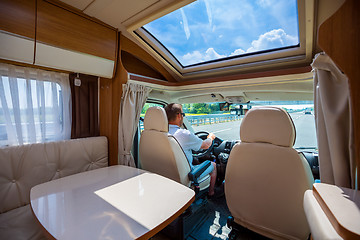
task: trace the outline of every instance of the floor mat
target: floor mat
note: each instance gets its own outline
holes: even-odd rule
[[[192,239],[201,240],[224,239],[224,240],[228,238],[228,234],[230,230],[226,225],[227,219],[230,213],[226,205],[226,201],[223,195],[221,198],[209,200],[208,203],[208,209],[206,218],[203,221],[189,236],[186,240],[194,240]]]
[[[227,206],[225,196],[221,196],[223,197],[213,199],[208,201],[208,205],[206,215],[198,225],[192,231],[185,240],[224,240],[228,239],[228,234],[230,233],[230,229],[226,226],[228,216],[231,215],[229,210]],[[238,237],[237,240],[266,240],[267,238],[257,234],[245,228],[242,228]],[[171,240],[171,239],[160,233],[151,238],[154,240]]]

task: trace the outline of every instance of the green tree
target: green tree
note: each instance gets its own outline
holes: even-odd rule
[[[145,103],[145,104],[141,112],[141,114],[145,114],[149,107],[150,108],[151,107],[150,103]]]
[[[215,112],[220,111],[220,105],[217,103],[212,103],[214,104],[210,104],[209,108],[210,106],[210,113],[214,113]]]

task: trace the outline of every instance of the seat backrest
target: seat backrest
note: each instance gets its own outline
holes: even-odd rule
[[[139,147],[140,153],[140,160],[142,168],[151,172],[167,177],[189,187],[191,183],[189,180],[188,175],[191,169],[187,159],[179,144],[174,137],[168,134],[168,120],[164,109],[160,107],[151,107],[146,112],[144,120],[144,129],[141,135]]]
[[[45,182],[74,174],[86,171],[108,166],[108,142],[106,137],[96,137],[76,139],[53,142],[40,143],[0,148],[0,214],[30,203],[30,191],[32,187]]]
[[[288,113],[280,108],[270,107],[252,108],[243,119],[240,129],[240,136],[241,142],[235,145],[231,151],[226,170],[225,185],[225,191],[227,203],[235,222],[263,235],[275,239],[307,239],[310,233],[303,207],[303,200],[304,192],[312,187],[313,179],[310,168],[305,159],[300,157],[297,151],[292,148],[295,141],[295,127]]]

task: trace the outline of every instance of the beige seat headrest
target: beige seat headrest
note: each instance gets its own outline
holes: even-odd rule
[[[284,110],[280,108],[274,107],[255,107],[247,113],[242,121],[240,128],[240,138],[242,142],[259,142],[270,143],[275,145],[287,147],[291,147],[294,145],[296,134],[295,127],[291,118],[288,113]]]
[[[147,111],[145,115],[144,122],[144,129],[147,130],[156,130],[162,132],[168,132],[168,121],[167,116],[165,110],[161,107],[156,106],[154,107],[150,107]]]

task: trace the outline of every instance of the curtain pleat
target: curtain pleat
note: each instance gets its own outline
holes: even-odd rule
[[[52,127],[54,130],[56,136],[59,136],[61,129],[55,127],[61,125],[60,120],[60,111],[58,103],[58,99],[57,88],[56,83],[51,83],[51,92],[53,93],[52,96],[51,103],[52,101],[52,109],[51,107],[52,113]]]
[[[15,126],[17,137],[18,141],[20,145],[23,144],[22,126],[21,125],[20,111],[19,96],[17,80],[15,77],[9,77],[9,82],[11,97],[13,109]]]
[[[26,101],[27,105],[26,110],[26,117],[28,138],[30,142],[36,142],[35,122],[35,117],[33,108],[32,93],[31,86],[31,82],[29,78],[27,76],[26,83]]]
[[[355,188],[355,175],[356,167],[354,156],[353,126],[350,102],[350,97],[348,79],[337,67],[331,59],[325,53],[316,55],[312,64],[314,75],[314,98],[315,118],[318,142],[320,173],[321,182],[349,188]]]
[[[131,153],[131,149],[133,144],[134,135],[135,135],[140,116],[141,111],[144,105],[151,90],[150,88],[132,83],[123,84],[122,98],[121,100],[119,116],[118,145],[119,156],[118,159],[118,163],[122,165],[132,166],[135,167],[134,159]]]
[[[71,117],[70,112],[71,108],[70,95],[70,88],[67,74],[51,72],[38,69],[21,67],[8,64],[0,63],[0,145],[14,145],[39,142],[51,141],[70,138]]]
[[[2,107],[5,120],[6,130],[7,134],[8,142],[9,145],[13,145],[17,143],[16,137],[16,133],[14,128],[12,124],[11,115],[7,101],[5,96],[5,92],[3,82],[1,78],[0,80],[1,82],[0,87],[0,91],[1,107]]]
[[[37,81],[39,82],[36,82],[37,95],[38,111],[38,117],[40,121],[40,128],[41,138],[41,142],[45,142],[46,137],[45,130],[46,132],[45,117],[45,95],[44,86],[43,82]]]

